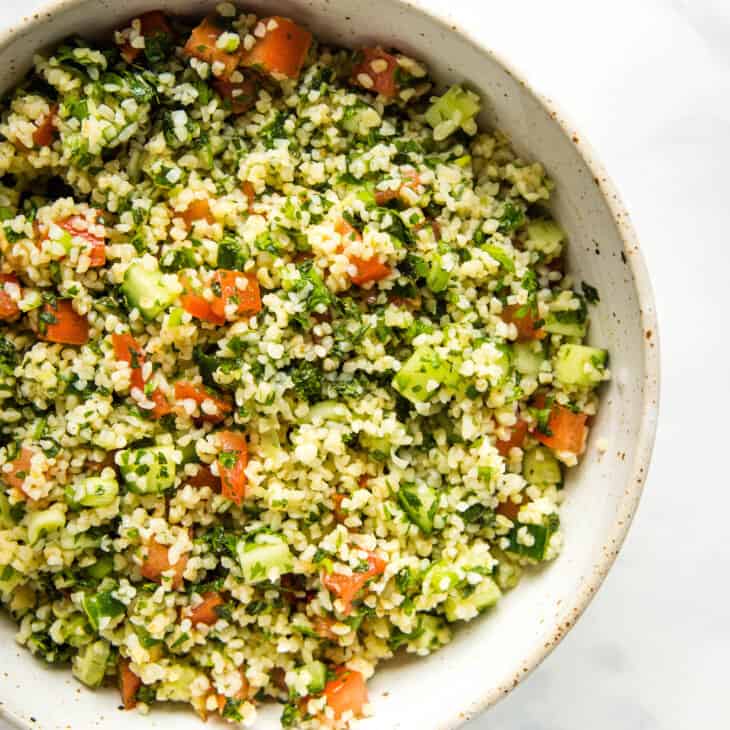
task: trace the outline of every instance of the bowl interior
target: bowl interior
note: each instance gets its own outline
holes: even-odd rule
[[[440,729],[455,726],[511,689],[565,634],[595,592],[621,544],[637,502],[648,463],[656,413],[657,366],[656,331],[650,291],[630,228],[598,166],[590,162],[590,154],[532,92],[497,60],[458,31],[404,2],[391,0],[282,0],[275,2],[249,0],[244,6],[265,13],[290,15],[328,41],[348,46],[376,43],[399,48],[425,61],[440,82],[466,81],[486,99],[482,122],[507,132],[521,155],[542,161],[557,185],[552,210],[570,236],[569,265],[577,282],[586,281],[598,288],[602,300],[592,311],[590,340],[610,350],[613,378],[603,393],[603,403],[591,434],[588,452],[580,467],[570,474],[563,513],[565,545],[562,557],[539,573],[528,577],[487,617],[464,626],[450,645],[425,660],[397,660],[383,667],[368,686],[377,717],[362,724],[367,727]],[[0,708],[24,727],[148,729],[175,726],[180,730],[201,727],[192,712],[167,708],[153,711],[150,716],[119,712],[116,691],[91,692],[74,681],[68,670],[48,670],[13,642],[14,628],[7,620],[0,622],[0,656],[7,671],[0,673]],[[94,36],[108,31],[139,12],[159,7],[181,15],[202,15],[215,5],[215,0],[129,0],[121,4],[110,0],[59,0],[51,13],[41,13],[0,44],[0,89],[8,89],[29,66],[34,52],[73,33]],[[278,728],[279,707],[264,708],[256,725],[261,730]],[[604,438],[608,449],[601,454],[595,444]]]

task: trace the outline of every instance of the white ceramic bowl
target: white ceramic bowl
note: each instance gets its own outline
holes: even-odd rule
[[[398,48],[426,62],[440,82],[467,81],[487,101],[481,122],[507,131],[519,153],[543,162],[557,185],[553,212],[570,235],[569,265],[577,281],[586,280],[599,289],[602,302],[592,310],[591,340],[610,349],[613,379],[606,388],[584,461],[569,477],[562,516],[566,545],[560,559],[526,579],[488,616],[464,626],[450,645],[427,659],[397,661],[382,667],[368,686],[376,714],[363,728],[441,730],[455,727],[508,692],[556,646],[590,601],[613,563],[634,514],[648,468],[657,417],[658,369],[657,326],[649,281],[628,217],[607,177],[582,138],[547,101],[538,97],[509,67],[464,32],[402,0],[238,0],[251,10],[289,15],[329,41],[352,47],[375,43]],[[148,716],[119,711],[116,691],[91,692],[73,680],[68,670],[48,670],[13,642],[14,627],[7,621],[0,623],[0,712],[20,727],[50,730],[198,728],[201,722],[190,710],[156,709]],[[33,53],[71,34],[94,35],[105,33],[142,11],[158,8],[182,15],[203,16],[217,0],[58,0],[0,37],[0,90],[11,87],[30,65]],[[277,729],[280,709],[272,705],[255,726],[260,730]],[[601,455],[595,445],[602,438],[609,448]]]

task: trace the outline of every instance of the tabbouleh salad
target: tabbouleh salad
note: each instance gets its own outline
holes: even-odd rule
[[[147,713],[157,701],[187,702],[200,714],[251,726],[261,701],[280,702],[283,727],[341,727],[370,712],[366,684],[379,662],[403,651],[425,656],[448,642],[456,626],[490,608],[531,569],[559,554],[563,474],[583,453],[600,382],[608,379],[607,351],[583,345],[595,288],[574,283],[563,267],[564,234],[545,207],[553,186],[540,163],[520,160],[504,135],[477,129],[480,97],[461,84],[438,94],[422,64],[393,50],[328,48],[289,18],[256,18],[224,2],[213,16],[194,23],[153,11],[131,21],[104,46],[74,37],[34,61],[34,69],[2,101],[0,127],[0,598],[19,625],[18,641],[46,663],[66,663],[88,687],[118,682],[123,706]]]

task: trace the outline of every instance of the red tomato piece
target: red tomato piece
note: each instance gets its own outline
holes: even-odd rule
[[[58,222],[59,227],[65,230],[73,236],[82,238],[86,240],[90,246],[89,256],[90,258],[90,268],[99,267],[104,265],[106,261],[106,253],[105,238],[94,234],[88,228],[89,224],[86,218],[76,215],[69,217],[62,221]]]
[[[362,56],[362,60],[353,67],[352,76],[352,81],[369,91],[372,91],[387,98],[393,98],[399,93],[399,87],[396,77],[398,65],[397,58],[378,47],[364,48],[359,52]]]
[[[245,470],[248,464],[248,451],[246,437],[242,432],[232,431],[222,431],[217,434],[217,439],[220,450],[217,461],[221,480],[221,492],[223,496],[240,506],[245,496],[247,480]]]
[[[73,345],[82,345],[89,341],[89,325],[86,316],[78,314],[73,307],[71,299],[58,299],[54,304],[46,303],[43,307],[39,325],[39,335],[42,339],[50,342]]]
[[[222,78],[228,78],[237,67],[241,57],[240,49],[230,52],[217,47],[217,41],[220,35],[225,32],[216,16],[208,16],[193,30],[183,50],[186,55],[200,59],[212,65],[217,62],[223,64],[223,72],[217,77]]]
[[[520,419],[512,428],[510,437],[507,441],[498,440],[496,443],[496,447],[500,454],[505,457],[509,455],[510,450],[515,447],[522,447],[523,444],[528,432],[528,425],[526,421]]]
[[[210,209],[209,201],[204,198],[195,198],[181,215],[188,227],[191,227],[196,220],[204,220],[211,225],[215,220]]]
[[[335,678],[326,684],[324,692],[328,705],[333,711],[337,720],[346,712],[350,710],[355,718],[362,715],[364,706],[368,703],[368,696],[366,684],[363,675],[359,672],[342,667],[336,674]]]
[[[9,321],[16,319],[20,314],[20,310],[17,302],[22,293],[18,277],[13,274],[0,274],[0,320]]]
[[[503,320],[516,326],[518,333],[517,341],[522,341],[536,339],[543,339],[546,335],[544,330],[536,326],[537,321],[532,312],[528,307],[520,305],[511,305],[504,308],[502,315]]]
[[[346,615],[352,611],[352,602],[360,591],[371,578],[382,574],[385,570],[387,563],[375,554],[369,553],[367,560],[369,566],[367,570],[360,572],[355,572],[351,575],[340,574],[335,572],[322,574],[322,584],[342,601]]]
[[[225,603],[225,601],[221,594],[216,591],[210,591],[202,595],[203,602],[185,613],[194,626],[201,623],[210,626],[216,623],[219,617],[216,609]]]
[[[154,538],[147,544],[147,555],[141,567],[141,574],[147,579],[156,582],[161,583],[163,578],[162,574],[172,569],[174,570],[172,581],[172,585],[174,589],[179,589],[183,583],[183,575],[188,559],[187,554],[182,554],[174,565],[170,563],[169,556],[168,547],[160,543]]]
[[[177,400],[192,399],[200,408],[202,420],[214,423],[219,422],[225,419],[227,413],[232,412],[232,407],[230,403],[209,393],[203,386],[198,385],[185,381],[177,381],[174,386],[175,398]],[[215,407],[216,413],[207,413],[202,407],[205,401],[211,402]]]
[[[58,105],[52,105],[49,112],[36,124],[36,128],[32,135],[32,140],[35,147],[41,147],[50,146],[56,134],[56,117],[58,110]]]
[[[10,471],[0,470],[0,479],[9,486],[23,491],[23,486],[31,468],[31,460],[33,455],[33,451],[26,447],[22,447],[19,453],[14,460],[10,462],[11,466]]]
[[[265,30],[263,37],[259,38],[251,49],[243,53],[241,60],[243,66],[259,69],[266,73],[278,76],[283,76],[294,79],[298,77],[312,42],[312,34],[289,19],[279,16],[274,16],[260,19],[259,23]]]
[[[118,675],[120,692],[123,706],[125,710],[133,709],[136,705],[136,695],[141,685],[141,680],[130,668],[130,661],[120,656],[118,664]]]
[[[172,30],[163,12],[159,11],[150,11],[139,16],[141,35],[145,38],[153,38],[157,36],[172,36]],[[126,41],[120,48],[120,52],[125,61],[132,64],[143,50],[132,46]]]
[[[231,104],[231,109],[234,114],[242,114],[253,106],[256,101],[258,90],[258,83],[252,78],[246,78],[242,81],[236,83],[222,79],[215,79],[212,84],[220,96]]]

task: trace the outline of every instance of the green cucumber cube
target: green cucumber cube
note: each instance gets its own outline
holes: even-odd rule
[[[65,490],[65,500],[73,510],[82,507],[105,507],[111,505],[118,494],[118,483],[114,477],[90,477],[68,485]]]
[[[116,462],[119,467],[123,478],[129,490],[137,494],[156,494],[164,491],[174,485],[176,474],[176,450],[171,447],[162,446],[123,450],[116,455]]]
[[[538,251],[544,254],[548,261],[561,253],[562,244],[565,239],[565,234],[561,228],[554,221],[550,220],[539,219],[531,221],[527,225],[527,238],[526,242],[528,249]]]
[[[591,387],[597,384],[603,380],[606,366],[608,361],[608,354],[606,350],[583,345],[571,344],[563,344],[556,354],[553,368],[555,376],[563,385],[571,385]]]
[[[444,602],[444,612],[447,620],[451,622],[460,620],[462,616],[469,616],[475,610],[479,613],[495,605],[502,595],[502,591],[494,580],[486,576],[483,581],[477,585],[473,592],[466,596],[451,596]]]
[[[80,649],[77,655],[73,658],[72,665],[72,672],[76,678],[89,687],[95,688],[100,686],[105,676],[107,664],[110,654],[110,646],[108,642],[99,640]]]
[[[430,535],[433,530],[435,513],[438,507],[438,499],[434,489],[422,482],[417,485],[413,483],[403,483],[397,491],[396,496],[399,505],[403,510],[410,521],[419,527],[424,534]]]
[[[83,607],[91,626],[98,632],[104,619],[113,619],[123,614],[126,610],[124,604],[118,600],[108,591],[103,591],[98,593],[85,595],[83,599]]]
[[[426,401],[443,385],[452,388],[458,388],[462,382],[456,365],[447,361],[428,345],[417,348],[406,362],[402,366],[391,382],[393,387],[406,398],[414,403]]]
[[[140,263],[132,263],[126,271],[121,288],[130,304],[139,309],[146,320],[153,320],[169,307],[178,296],[165,284],[163,274],[156,268],[151,269]]]
[[[523,463],[523,476],[529,483],[542,488],[552,486],[561,487],[563,483],[563,479],[561,467],[559,462],[550,450],[543,446],[539,446],[527,451],[524,456]]]
[[[544,350],[542,344],[537,340],[526,342],[517,342],[513,344],[513,361],[515,369],[522,375],[536,376],[540,371],[542,365],[545,360]]]
[[[469,130],[471,125],[467,124],[478,114],[480,107],[480,99],[478,95],[460,86],[456,85],[449,88],[447,92],[440,97],[434,99],[425,114],[425,119],[434,130],[434,137],[435,141],[441,141],[460,128]]]
[[[278,535],[267,533],[261,533],[252,540],[246,541],[239,541],[236,548],[238,559],[246,582],[253,584],[269,580],[272,569],[276,572],[275,580],[294,569],[294,561],[293,556],[285,540]]]
[[[28,540],[31,545],[35,544],[43,537],[48,534],[61,529],[65,526],[66,521],[64,512],[60,505],[55,505],[48,509],[31,513],[27,520]]]

